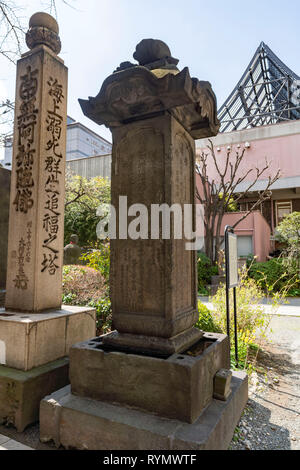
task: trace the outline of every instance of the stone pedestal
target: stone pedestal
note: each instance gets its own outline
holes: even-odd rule
[[[95,309],[82,307],[75,307],[63,306],[61,310],[45,312],[42,314],[23,314],[10,312],[0,309],[0,364],[12,368],[27,371],[69,355],[69,350],[71,346],[81,340],[90,338],[91,334],[95,334],[96,316]]]
[[[188,424],[178,420],[172,420],[131,408],[125,408],[121,406],[71,394],[69,386],[43,399],[40,408],[40,438],[42,442],[53,441],[58,448],[61,444],[67,449],[96,450],[178,450],[182,451],[187,450],[197,451],[204,450],[227,450],[242,412],[248,400],[248,385],[247,374],[243,372],[234,372],[232,380],[232,393],[226,402],[214,400],[210,404],[193,424]]]
[[[222,396],[220,400],[213,398],[213,394],[220,391],[220,384],[214,389],[216,371],[224,367],[228,368],[228,337],[221,335],[205,335],[190,351],[164,359],[108,351],[103,348],[103,338],[95,338],[87,342],[72,346],[70,354],[70,373],[71,387],[66,387],[43,399],[40,408],[40,438],[42,442],[53,441],[57,447],[73,448],[89,450],[226,450],[248,399],[248,382],[247,374],[242,372],[233,372],[230,380],[231,390],[226,399]]]
[[[72,394],[96,399],[101,401],[116,402],[125,406],[131,406],[167,417],[180,420],[189,423],[195,422],[203,410],[212,400],[214,389],[214,377],[220,369],[230,369],[228,336],[223,335],[205,334],[201,340],[183,354],[173,354],[165,359],[155,357],[111,351],[105,347],[105,337],[98,338],[73,346],[70,351],[70,378]]]
[[[21,370],[0,365],[0,423],[14,426],[18,432],[23,432],[27,426],[39,420],[39,409],[41,400],[50,393],[57,391],[69,383],[68,372],[69,374],[69,360],[67,356],[63,358],[32,369],[26,372]]]
[[[40,402],[42,398],[68,384],[69,380],[69,351],[71,346],[79,341],[87,339],[96,332],[96,313],[94,309],[81,307],[72,307],[64,306],[61,310],[40,314],[33,314],[7,313],[4,309],[0,309],[0,422],[14,425],[20,433],[26,426],[38,420]]]
[[[176,204],[183,221],[185,208],[190,204],[192,224],[189,228],[195,232],[195,156],[194,139],[217,134],[219,126],[216,116],[216,103],[210,84],[190,77],[188,69],[180,71],[166,44],[156,40],[144,40],[137,47],[134,57],[140,64],[122,63],[114,74],[106,79],[97,97],[79,101],[84,113],[96,122],[110,127],[113,135],[112,176],[112,201],[116,214],[116,237],[111,236],[111,268],[110,275],[113,321],[116,331],[104,336],[73,346],[70,351],[70,373],[71,389],[63,389],[43,400],[40,409],[41,441],[53,440],[58,445],[81,449],[225,449],[229,443],[247,400],[247,374],[227,373],[230,366],[228,337],[223,335],[205,334],[193,327],[197,319],[196,250],[189,250],[187,245],[189,232],[182,222],[175,224],[175,214],[171,216],[170,232],[159,222],[153,224],[153,211],[159,207],[166,217]],[[224,388],[220,384],[220,370],[227,375]],[[146,218],[149,223],[131,233],[131,225],[141,227]],[[127,224],[127,206],[130,217],[141,215]],[[123,211],[119,196],[123,196],[122,203],[126,200],[126,209]],[[226,401],[215,400],[215,394]]]

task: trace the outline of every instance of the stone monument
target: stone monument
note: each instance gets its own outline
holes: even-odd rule
[[[110,281],[113,321],[116,331],[73,346],[70,351],[70,375],[71,389],[67,387],[45,398],[41,403],[40,418],[41,441],[54,440],[57,445],[82,449],[221,449],[228,446],[247,399],[247,376],[243,373],[230,372],[229,343],[227,335],[207,334],[193,327],[197,319],[196,251],[187,251],[185,236],[178,240],[172,229],[169,238],[163,236],[161,228],[155,237],[133,240],[128,237],[122,222],[124,215],[119,208],[119,196],[126,196],[128,207],[142,203],[150,213],[153,205],[194,205],[193,222],[195,221],[195,139],[216,135],[219,128],[216,112],[216,100],[210,84],[190,77],[187,67],[180,71],[167,45],[160,40],[147,39],[138,44],[134,56],[139,64],[123,63],[105,80],[98,95],[88,100],[79,100],[84,114],[100,125],[104,124],[111,129],[113,137],[112,170],[111,180],[112,202],[116,211],[116,239],[111,239],[111,264]]]
[[[7,248],[8,242],[8,233],[9,211],[9,205],[10,183],[11,171],[7,169],[0,167],[0,308],[4,305],[5,294],[6,278]]]
[[[66,129],[67,69],[57,55],[61,48],[56,19],[45,13],[37,13],[30,18],[26,41],[30,51],[22,55],[17,65],[15,115],[11,185],[5,309],[0,309],[0,421],[14,424],[20,432],[29,424],[38,419],[39,403],[42,397],[68,383],[68,352],[72,344],[86,339],[95,334],[95,310],[77,307],[62,307],[62,281]]]
[[[72,234],[70,238],[70,243],[65,246],[64,249],[64,264],[67,265],[76,264],[74,265],[80,264],[80,260],[79,259],[81,255],[81,249],[78,245],[79,240],[77,235],[76,234]]]

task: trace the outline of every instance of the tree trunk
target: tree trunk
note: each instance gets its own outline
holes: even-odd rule
[[[218,255],[220,248],[221,243],[220,240],[220,235],[223,217],[224,217],[224,213],[222,214],[220,214],[217,216],[218,218],[216,230],[215,242],[214,259],[214,263],[217,263],[218,261]]]
[[[210,259],[212,263],[214,262],[213,257],[214,259],[213,238],[213,232],[210,227],[205,226],[205,250],[206,256]]]

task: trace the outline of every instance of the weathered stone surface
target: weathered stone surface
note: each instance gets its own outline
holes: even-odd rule
[[[156,336],[148,336],[133,334],[120,333],[115,331],[103,337],[103,343],[112,347],[119,351],[131,352],[133,353],[146,354],[158,357],[167,357],[176,353],[180,353],[200,340],[203,335],[203,332],[196,328],[191,328],[171,338],[163,338]]]
[[[63,246],[65,167],[66,135],[67,75],[67,70],[62,61],[46,46],[42,44],[22,56],[17,65],[16,97],[12,171],[11,184],[9,234],[6,302],[4,306],[8,309],[34,313],[52,308],[56,309],[61,308],[62,284]]]
[[[199,345],[199,355],[193,356],[186,354],[175,354],[166,359],[116,352],[108,352],[102,342],[102,338],[96,338],[87,342],[75,345],[70,350],[70,380],[73,394],[92,398],[103,401],[116,402],[126,405],[157,413],[161,416],[169,417],[192,423],[197,419],[204,408],[211,402],[213,395],[213,383],[215,374],[221,369],[230,367],[229,362],[229,343],[226,335],[204,335]]]
[[[37,12],[30,18],[29,25],[29,29],[26,35],[26,43],[30,50],[37,46],[43,44],[49,47],[54,53],[58,54],[61,49],[61,44],[60,39],[58,35],[59,31],[58,25],[55,19],[50,15],[44,12]]]
[[[184,233],[182,239],[174,239],[174,233],[170,234],[170,239],[162,239],[161,232],[154,240],[149,232],[149,239],[125,239],[121,236],[111,242],[111,261],[110,284],[114,326],[121,333],[125,333],[163,338],[171,338],[187,330],[191,329],[197,320],[196,256],[195,251],[186,250],[186,239]],[[112,203],[116,209],[117,221],[119,216],[119,195],[126,194],[128,207],[136,203],[145,205],[150,215],[154,204],[181,205],[194,203],[195,172],[193,164],[194,142],[180,124],[171,115],[167,114],[141,123],[133,123],[112,130],[114,141],[112,163]],[[169,348],[167,344],[161,349],[162,354]]]
[[[104,124],[112,129],[126,124],[131,121],[142,120],[150,115],[161,114],[166,111],[170,111],[189,133],[195,139],[205,138],[217,134],[220,125],[216,113],[216,99],[209,82],[199,81],[195,78],[191,78],[187,67],[180,72],[175,74],[171,72],[156,76],[155,69],[151,71],[142,66],[136,66],[114,73],[105,80],[97,97],[86,100],[78,99],[85,115],[100,125]]]
[[[17,428],[18,432],[22,432],[28,425],[38,421],[40,401],[47,395],[63,387],[69,383],[68,374],[69,366],[69,362],[68,358],[64,358],[36,368],[28,372],[18,370],[0,365],[0,422],[13,425]]]
[[[4,306],[5,300],[5,295],[6,291],[4,289],[0,289],[0,308]]]
[[[84,113],[95,122],[110,127],[113,135],[112,178],[112,204],[116,210],[117,226],[116,240],[111,237],[110,293],[112,302],[113,323],[120,336],[112,335],[104,339],[107,344],[123,346],[128,340],[128,347],[140,351],[149,344],[149,352],[159,346],[158,354],[167,354],[175,344],[174,337],[186,338],[186,345],[183,340],[174,351],[180,351],[189,345],[193,326],[197,320],[197,295],[196,252],[186,250],[187,237],[185,230],[181,237],[174,233],[174,217],[170,222],[170,236],[163,235],[158,211],[173,210],[176,204],[182,218],[185,206],[193,207],[192,221],[195,232],[195,149],[194,138],[218,133],[219,125],[216,115],[216,100],[209,83],[191,79],[187,67],[180,72],[176,66],[178,61],[172,57],[168,46],[160,40],[146,39],[138,44],[134,56],[141,65],[125,64],[105,80],[97,97],[79,101]],[[136,203],[148,209],[148,233],[146,237],[134,238],[127,234],[127,221],[123,225],[119,201],[121,195],[127,196],[126,205],[133,208]],[[153,220],[155,205],[158,210],[157,223]],[[152,233],[152,227],[157,227],[157,234]],[[126,233],[121,233],[126,225]],[[148,341],[142,337],[152,337]],[[154,337],[160,338],[155,343]]]
[[[171,53],[169,48],[166,43],[160,40],[148,39],[144,39],[136,46],[136,50],[133,56],[139,63],[140,65],[144,65],[163,59],[171,57]]]
[[[226,401],[228,398],[231,392],[231,388],[230,388],[232,376],[232,372],[231,370],[221,369],[222,370],[218,371],[214,378],[214,398],[218,399],[219,400]]]
[[[187,424],[180,421],[163,418],[157,415],[73,395],[68,387],[45,398],[41,401],[40,416],[40,438],[42,442],[54,441],[57,447],[62,444],[65,448],[73,448],[91,450],[227,450],[235,429],[248,398],[247,375],[242,372],[234,372],[232,382],[232,394],[227,402],[213,400],[194,424]]]
[[[7,256],[8,236],[9,214],[10,185],[11,171],[0,167],[0,290],[4,290],[6,285],[6,276]]]
[[[61,310],[47,312],[40,314],[24,314],[8,312],[0,308],[0,364],[21,370],[26,371],[68,355],[70,347],[77,342],[86,340],[96,334],[96,314],[95,309],[82,307],[76,307],[64,306]]]

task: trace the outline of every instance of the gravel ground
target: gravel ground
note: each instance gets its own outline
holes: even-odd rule
[[[25,432],[19,433],[13,428],[0,425],[0,433],[33,449],[40,450],[57,450],[54,444],[44,444],[39,441],[39,424],[34,424],[25,429]]]
[[[249,391],[249,402],[236,430],[230,449],[235,450],[300,450],[300,325],[300,317],[292,317],[274,316],[271,321],[270,327],[272,331],[269,335],[271,343],[264,346],[264,351],[260,356],[259,361],[266,370],[266,375],[258,374],[253,374]]]

